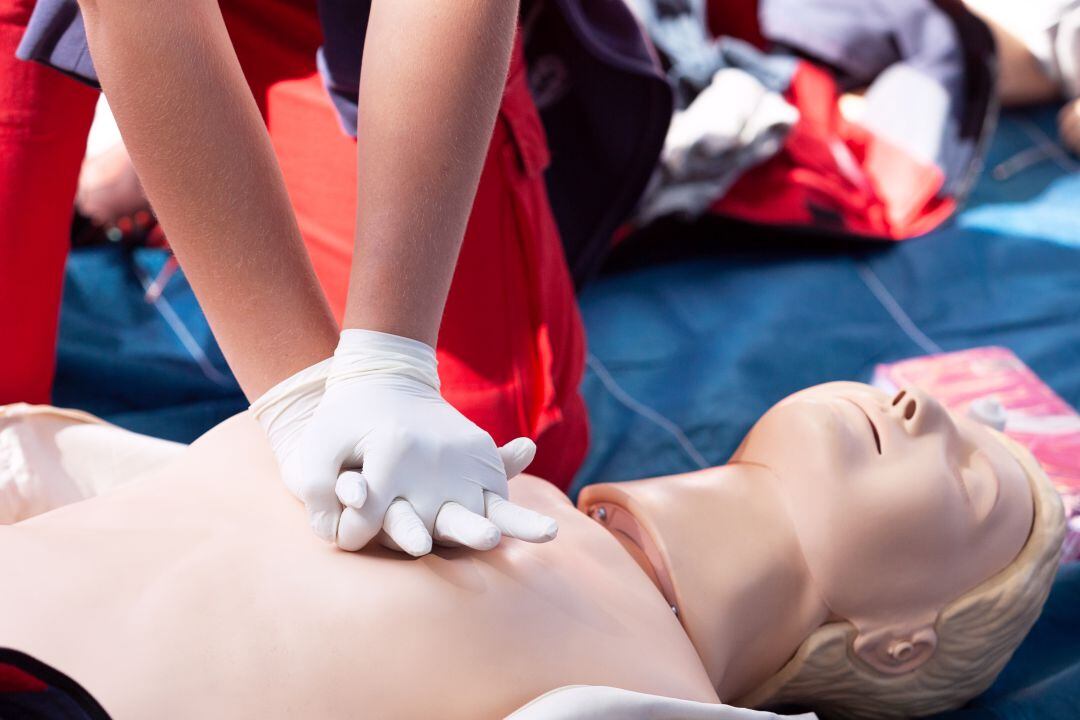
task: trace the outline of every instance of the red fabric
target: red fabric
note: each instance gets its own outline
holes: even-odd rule
[[[767,43],[761,32],[758,16],[758,0],[708,0],[708,22],[710,31],[714,37],[727,36],[735,37],[751,43],[760,48],[765,48]]]
[[[35,64],[17,61],[14,54],[35,0],[0,0],[0,339],[0,404],[18,401],[48,403],[55,364],[55,344],[64,264],[69,243],[74,196],[78,173],[97,93],[55,72]]]
[[[558,232],[548,202],[542,173],[548,162],[547,139],[526,84],[523,53],[518,45],[444,314],[437,351],[443,394],[456,407],[490,433],[501,444],[524,434],[537,440],[539,455],[529,470],[565,489],[583,460],[587,444],[587,419],[578,389],[584,365],[584,335]],[[222,9],[243,68],[263,111],[315,270],[339,319],[343,314],[352,250],[357,187],[355,142],[342,132],[313,60],[321,38],[313,0],[223,0]]]
[[[837,86],[829,72],[805,62],[799,63],[786,97],[802,114],[778,155],[745,173],[711,209],[719,214],[768,225],[793,225],[898,240],[926,232],[947,218],[956,207],[953,199],[939,197],[944,178],[940,168],[916,160],[891,143],[846,120],[839,114]]]
[[[48,689],[48,685],[32,675],[12,665],[0,662],[0,693],[42,692]]]

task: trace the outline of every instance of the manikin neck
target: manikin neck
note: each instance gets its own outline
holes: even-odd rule
[[[810,633],[825,622],[828,612],[812,583],[791,521],[779,496],[777,478],[765,467],[739,463],[683,475],[611,485],[593,486],[582,493],[580,508],[609,528],[673,606],[722,700],[734,700],[758,686],[780,669]]]

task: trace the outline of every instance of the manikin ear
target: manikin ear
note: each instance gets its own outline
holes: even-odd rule
[[[860,631],[853,643],[853,651],[858,658],[880,672],[891,675],[900,675],[918,668],[932,656],[937,646],[937,636],[932,622],[908,628],[894,626],[868,632]]]

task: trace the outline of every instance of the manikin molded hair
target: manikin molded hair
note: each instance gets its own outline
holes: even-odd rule
[[[903,675],[886,675],[857,659],[852,649],[857,630],[848,622],[827,623],[809,636],[779,673],[734,703],[746,707],[806,706],[831,718],[865,719],[901,718],[923,716],[955,708],[987,689],[1002,670],[1041,612],[1057,569],[1065,530],[1063,506],[1057,491],[1028,451],[1003,435],[997,435],[1023,467],[1032,490],[1034,510],[1032,528],[1025,546],[1007,567],[946,606],[939,615],[935,627],[939,642],[933,655],[920,666]]]

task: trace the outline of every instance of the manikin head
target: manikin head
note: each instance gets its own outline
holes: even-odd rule
[[[775,631],[787,644],[787,663],[747,682],[741,698],[725,698],[747,706],[806,705],[836,716],[877,717],[921,715],[957,706],[988,687],[1039,614],[1056,568],[1064,522],[1059,498],[1032,458],[1006,438],[968,419],[954,417],[933,399],[912,388],[893,396],[857,383],[830,383],[798,393],[775,405],[757,423],[734,454],[725,477],[752,476],[775,508],[777,518],[755,532],[784,550],[780,564],[802,578],[797,585],[821,611],[802,613],[811,627]],[[597,489],[581,497],[584,508],[609,500],[635,517],[622,524],[658,575],[659,586],[679,608],[681,621],[705,660],[702,643],[717,630],[705,621],[708,603],[727,591],[678,575],[709,566],[685,561],[686,557],[714,555],[708,521],[700,516],[708,504],[702,473]],[[683,486],[665,490],[696,498],[693,503],[659,502],[651,484],[673,481]],[[744,492],[748,510],[756,492]]]

